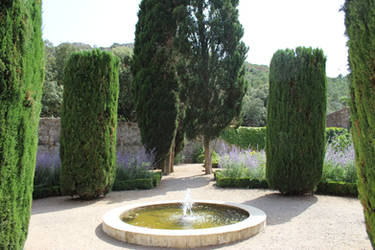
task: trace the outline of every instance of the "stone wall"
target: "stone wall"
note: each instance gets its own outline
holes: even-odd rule
[[[349,128],[350,126],[350,112],[349,108],[345,108],[327,115],[326,126],[329,127],[338,127]]]
[[[117,153],[121,154],[132,155],[136,155],[140,151],[144,150],[143,146],[141,142],[140,131],[136,123],[126,122],[118,122],[117,133]],[[39,134],[38,153],[58,154],[60,145],[59,141],[60,131],[60,118],[41,118],[39,125]],[[193,154],[197,147],[201,146],[201,141],[196,141],[192,143],[186,143],[185,147],[182,153],[184,156],[184,162],[192,162],[193,158]]]

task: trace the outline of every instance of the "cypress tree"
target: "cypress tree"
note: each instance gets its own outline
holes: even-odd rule
[[[61,122],[60,146],[61,168],[60,180],[62,193],[72,195],[77,195],[82,199],[93,199],[109,192],[115,179],[116,163],[116,134],[119,85],[118,81],[119,59],[108,52],[103,52],[99,50],[94,50],[74,53],[68,60],[64,73],[64,89]]]
[[[177,24],[175,12],[183,1],[176,0],[172,1],[142,0],[138,16],[139,20],[136,26],[133,61],[132,60],[133,88],[138,125],[140,129],[142,142],[147,150],[155,152],[155,166],[162,169],[164,174],[168,174],[173,171],[173,152],[176,132],[178,125],[178,117],[180,112],[179,97],[180,87],[175,68],[176,56],[174,44],[177,28]]]
[[[355,151],[356,164],[358,177],[358,184],[359,198],[364,209],[366,227],[368,235],[373,247],[375,248],[375,149],[375,86],[374,88],[375,78],[375,1],[371,0],[361,1],[355,0],[347,1],[344,6],[345,16],[346,33],[349,39],[347,44],[349,48],[349,63],[351,71],[351,110],[352,134]]]
[[[266,170],[266,176],[270,186],[285,194],[300,194],[312,192],[321,178],[325,150],[325,141],[324,136],[326,113],[326,89],[325,58],[322,50],[300,47],[295,50],[280,50],[276,52],[271,60],[269,78],[270,85],[269,90],[266,141],[266,153],[267,157]]]
[[[1,0],[0,5],[0,137],[0,249],[22,249],[27,235],[32,199],[33,179],[35,166],[38,137],[38,126],[41,107],[41,93],[44,75],[44,48],[41,29],[41,1],[29,0]]]
[[[184,64],[178,67],[183,87],[182,98],[186,106],[186,117],[183,125],[188,137],[191,139],[203,134],[204,142],[206,175],[212,172],[210,141],[219,136],[220,132],[231,123],[234,118],[239,116],[243,97],[246,90],[246,83],[244,79],[243,64],[246,58],[247,48],[241,40],[243,33],[243,29],[238,19],[238,0],[192,0],[186,8],[187,12],[186,17],[179,27],[180,37],[179,49],[185,56]]]

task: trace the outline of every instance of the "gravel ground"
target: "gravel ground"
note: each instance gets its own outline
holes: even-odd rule
[[[109,193],[105,198],[93,201],[85,201],[73,200],[68,197],[55,197],[37,200],[33,202],[28,238],[25,245],[25,250],[76,250],[139,249],[157,249],[127,244],[117,241],[107,236],[101,229],[101,216],[110,209],[129,204],[153,201],[183,199],[187,188],[191,190],[192,199],[202,199],[226,201],[246,204],[262,209],[267,215],[267,225],[264,231],[249,239],[227,245],[222,245],[203,249],[329,249],[372,249],[365,230],[364,219],[362,208],[358,199],[319,195],[298,197],[282,197],[276,192],[268,190],[228,189],[222,189],[214,186],[213,176],[204,175],[203,169],[200,164],[184,164],[175,167],[175,172],[169,176],[164,177],[160,186],[151,190],[141,190],[114,192]]]

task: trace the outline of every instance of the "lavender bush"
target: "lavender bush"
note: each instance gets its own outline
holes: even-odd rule
[[[322,181],[341,181],[345,182],[356,183],[357,177],[356,173],[355,160],[355,156],[353,144],[348,136],[341,135],[333,139],[332,143],[328,144],[326,152],[324,165],[323,168]]]
[[[265,178],[265,151],[253,151],[249,149],[247,150],[240,149],[235,146],[231,146],[229,149],[224,143],[220,150],[218,163],[220,168],[222,169],[222,174],[224,177],[237,178],[253,178],[261,180]]]
[[[60,159],[59,154],[57,151],[56,154],[51,154],[47,152],[38,152],[37,155],[36,160],[36,164],[34,178],[34,185],[37,186],[57,186],[59,185],[60,163]]]
[[[131,179],[138,179],[149,178],[153,176],[150,170],[152,170],[152,164],[154,160],[154,152],[146,153],[145,150],[141,150],[135,155],[130,155],[123,153],[117,153],[117,170],[116,181],[121,181]]]

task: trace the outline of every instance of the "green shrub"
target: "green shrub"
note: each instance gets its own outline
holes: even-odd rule
[[[325,144],[326,104],[326,80],[325,65],[326,59],[322,50],[300,47],[295,50],[280,50],[275,53],[270,63],[270,82],[267,117],[266,148],[267,159],[266,168],[266,178],[271,187],[277,189],[283,194],[300,194],[312,192],[321,179],[324,157]]]
[[[221,138],[228,143],[234,145],[238,146],[243,149],[247,149],[250,148],[256,150],[261,150],[265,148],[265,144],[266,128],[264,127],[240,127],[236,129],[231,127],[230,127],[226,129],[220,134],[220,138]]]
[[[319,194],[324,194],[340,196],[350,196],[357,197],[358,195],[357,185],[356,183],[336,182],[330,181],[328,182],[320,182],[317,187],[316,193]]]
[[[119,62],[118,58],[109,53],[97,50],[72,53],[65,68],[63,105],[62,109],[60,142],[61,172],[61,188],[63,194],[76,195],[83,199],[92,199],[104,195],[110,191],[115,178],[116,164],[116,138],[118,93],[119,89],[118,78],[118,72]]]
[[[373,248],[375,248],[375,172],[375,90],[374,86],[375,72],[374,61],[375,63],[375,35],[373,31],[375,30],[375,5],[374,1],[352,1],[346,0],[343,8],[345,12],[345,17],[346,33],[349,39],[347,43],[349,50],[349,65],[352,72],[350,76],[351,84],[350,102],[352,130],[353,140],[355,149],[358,178],[358,185],[359,197],[364,209],[365,220],[367,232]]]
[[[235,145],[243,149],[247,149],[250,148],[256,150],[260,150],[265,149],[266,135],[266,127],[241,127],[237,128],[229,127],[221,132],[220,137],[222,139],[228,144]],[[332,139],[340,135],[345,135],[345,137],[349,139],[351,135],[346,128],[329,127],[325,129],[325,135],[327,143],[331,143]]]
[[[41,10],[41,1],[26,0],[22,1],[2,0],[0,4],[0,249],[23,249],[28,230],[32,200],[33,180],[38,139],[38,129],[44,73],[44,50],[41,27],[42,23]]]
[[[38,199],[45,198],[53,196],[60,196],[61,194],[60,190],[60,186],[52,186],[36,185],[38,186],[34,186],[33,195],[33,199]]]
[[[143,189],[151,189],[154,187],[152,178],[148,178],[144,179],[132,179],[121,181],[116,181],[113,186],[113,190],[116,191],[126,190]]]

